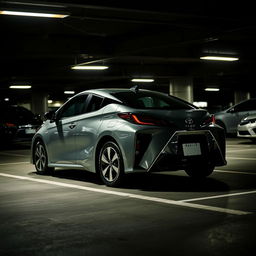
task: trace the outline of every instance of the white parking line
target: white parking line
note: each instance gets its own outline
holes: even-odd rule
[[[236,210],[217,207],[209,206],[178,201],[155,197],[146,196],[135,194],[109,190],[104,189],[100,189],[89,187],[71,184],[41,179],[37,179],[23,176],[12,175],[4,173],[0,173],[0,176],[17,179],[30,181],[58,186],[65,187],[82,190],[93,192],[101,193],[124,197],[137,199],[166,204],[179,206],[192,208],[210,211],[218,212],[227,214],[240,215],[244,215],[251,214],[251,212],[242,211]]]
[[[254,194],[256,193],[256,190],[252,190],[254,191],[248,191],[244,192],[234,193],[219,195],[206,197],[196,198],[191,199],[179,200],[182,202],[188,202],[197,201],[206,200],[220,198],[228,197],[237,196],[243,195]]]
[[[231,150],[227,149],[226,152],[229,153],[244,152],[245,151],[256,151],[256,148],[242,148],[244,149],[238,148],[240,149],[229,149]]]
[[[26,157],[29,155],[22,154],[10,153],[4,152],[0,152],[0,155],[7,156],[15,156],[22,157]]]
[[[7,165],[13,165],[26,164],[31,163],[29,162],[15,162],[11,163],[1,163],[0,166]]]
[[[256,161],[256,158],[250,158],[236,157],[225,157],[228,159],[241,160],[247,160],[252,161]]]
[[[256,175],[256,172],[249,172],[237,171],[223,170],[214,170],[214,172],[224,173],[237,174],[252,175]]]

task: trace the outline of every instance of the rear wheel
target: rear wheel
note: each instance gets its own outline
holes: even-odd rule
[[[38,141],[34,149],[34,162],[37,173],[42,174],[49,174],[53,172],[54,168],[48,167],[48,158],[46,150],[44,144],[40,141]]]
[[[215,166],[211,165],[204,165],[202,166],[191,166],[185,169],[185,171],[190,177],[195,178],[204,178],[210,175],[214,170]]]
[[[123,160],[121,152],[117,144],[111,141],[110,141],[106,143],[105,143],[100,151],[98,158],[98,169],[100,176],[102,180],[107,186],[111,186],[114,187],[120,185],[124,175],[124,171]]]

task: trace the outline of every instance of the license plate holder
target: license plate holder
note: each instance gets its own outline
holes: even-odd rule
[[[201,147],[200,143],[196,142],[192,142],[190,143],[183,143],[182,146],[183,154],[185,157],[194,156],[201,156],[202,154]]]
[[[36,129],[30,128],[26,128],[25,130],[25,134],[35,134],[36,133]]]

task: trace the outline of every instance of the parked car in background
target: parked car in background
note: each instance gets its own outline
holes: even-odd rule
[[[256,142],[256,115],[247,116],[247,117],[243,119],[242,120],[238,126],[237,131],[238,129],[237,136],[239,137],[251,139],[254,142]]]
[[[12,105],[1,103],[0,106],[0,135],[1,141],[16,141],[31,140],[33,136],[41,125],[42,121],[39,116],[34,115],[31,111],[25,108],[20,106]]]
[[[220,112],[216,113],[215,114],[216,123],[225,129],[226,133],[231,134],[236,134],[237,132],[237,127],[241,120],[247,116],[251,115],[256,114],[256,98],[254,98],[242,102]]]
[[[191,104],[180,99],[158,92],[134,89],[102,89],[85,91],[73,97],[55,112],[49,113],[45,115],[48,120],[44,123],[34,137],[32,143],[32,161],[38,173],[42,174],[53,171],[53,167],[80,168],[99,174],[103,182],[109,186],[117,186],[121,181],[125,173],[138,172],[185,170],[188,175],[197,178],[205,177],[211,174],[216,166],[226,165],[225,154],[225,135],[223,129],[214,124],[214,118],[205,110],[199,109]]]

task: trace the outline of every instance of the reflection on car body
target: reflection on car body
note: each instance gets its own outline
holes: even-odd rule
[[[56,112],[46,113],[47,120],[34,137],[32,143],[32,160],[38,173],[46,173],[52,171],[54,167],[81,167],[89,171],[99,173],[104,183],[109,186],[117,186],[122,181],[124,174],[132,172],[141,172],[175,170],[183,169],[192,177],[204,177],[210,175],[216,166],[225,165],[225,135],[223,129],[214,123],[214,118],[204,110],[198,108],[180,99],[157,92],[145,90],[113,89],[100,89],[81,92],[69,100]]]

